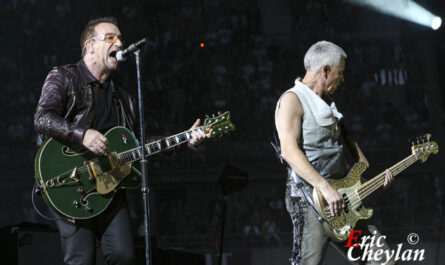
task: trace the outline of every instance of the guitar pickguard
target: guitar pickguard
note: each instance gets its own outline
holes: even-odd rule
[[[96,185],[96,189],[99,194],[106,194],[116,189],[122,180],[131,173],[131,163],[123,164],[115,151],[107,156],[107,159],[94,158],[88,162],[90,170],[88,171],[91,179],[95,179]]]
[[[360,197],[358,196],[357,189],[361,183],[359,180],[356,184],[351,187],[338,189],[338,191],[341,195],[348,194],[348,197],[345,196],[346,202],[345,208],[338,217],[334,218],[330,224],[337,238],[346,239],[349,235],[349,231],[354,228],[358,220],[363,219],[369,219],[372,215],[372,209],[368,209],[362,206],[362,202]]]
[[[131,164],[127,164],[127,165],[122,166],[111,171],[100,174],[96,176],[96,188],[99,194],[106,194],[114,190],[120,183],[123,178],[127,176],[131,173]]]

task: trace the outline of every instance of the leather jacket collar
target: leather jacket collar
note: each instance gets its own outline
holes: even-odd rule
[[[86,84],[89,84],[99,82],[92,74],[88,68],[87,67],[83,59],[82,59],[76,64],[80,75],[83,80]]]

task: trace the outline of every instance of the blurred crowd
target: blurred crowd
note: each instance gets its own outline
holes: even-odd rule
[[[1,127],[1,137],[10,139],[14,146],[28,147],[36,140],[32,127],[32,116],[45,75],[53,66],[76,62],[79,58],[80,51],[78,42],[81,25],[96,14],[115,14],[121,24],[122,31],[128,41],[147,35],[149,40],[143,51],[143,79],[145,91],[147,119],[151,134],[173,133],[192,124],[194,118],[230,109],[238,129],[231,139],[235,141],[264,142],[268,140],[274,130],[273,115],[275,104],[281,93],[292,86],[295,78],[304,74],[302,63],[304,53],[311,43],[319,39],[333,40],[343,46],[349,55],[347,60],[346,81],[336,98],[338,107],[346,116],[345,122],[363,141],[374,143],[391,139],[392,135],[403,136],[425,130],[428,126],[423,77],[415,44],[403,44],[399,39],[386,39],[378,41],[362,41],[358,38],[346,37],[343,20],[332,16],[326,9],[336,12],[335,5],[329,5],[323,1],[297,1],[293,6],[295,21],[293,28],[294,40],[288,45],[279,44],[262,34],[262,25],[259,7],[256,0],[242,1],[156,1],[148,3],[136,1],[127,1],[124,6],[114,5],[101,6],[90,3],[74,3],[70,1],[45,1],[44,5],[33,1],[18,1],[2,2],[0,9],[5,21],[2,25],[0,64],[2,82],[8,96],[1,98],[1,106],[7,126]],[[124,87],[135,93],[135,77],[132,63],[125,63],[115,78]],[[312,26],[320,21],[321,27]],[[85,14],[85,8],[91,13]]]

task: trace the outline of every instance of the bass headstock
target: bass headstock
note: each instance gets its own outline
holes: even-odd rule
[[[413,144],[412,149],[412,154],[415,154],[418,158],[420,162],[425,162],[431,154],[437,154],[439,149],[438,148],[438,144],[434,141],[430,141],[431,135],[429,134],[425,134],[425,135],[418,137],[409,141]]]
[[[212,117],[206,117],[203,123],[203,129],[205,133],[207,133],[211,130],[212,130],[211,137],[217,136],[221,136],[225,133],[236,130],[234,125],[231,121],[231,116],[229,111],[227,111],[223,113],[218,112],[218,116],[213,115]]]

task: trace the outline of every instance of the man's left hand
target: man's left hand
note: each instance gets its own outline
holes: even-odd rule
[[[192,136],[191,140],[188,143],[188,147],[190,147],[192,149],[196,149],[196,148],[204,139],[209,138],[210,138],[212,130],[211,130],[207,133],[206,133],[201,129],[194,130],[200,126],[200,119],[197,119],[193,125],[190,129],[191,130],[193,130],[191,136]]]
[[[391,171],[388,169],[385,170],[385,174],[384,178],[385,177],[383,185],[383,187],[387,188],[391,182],[392,182],[393,178]]]

